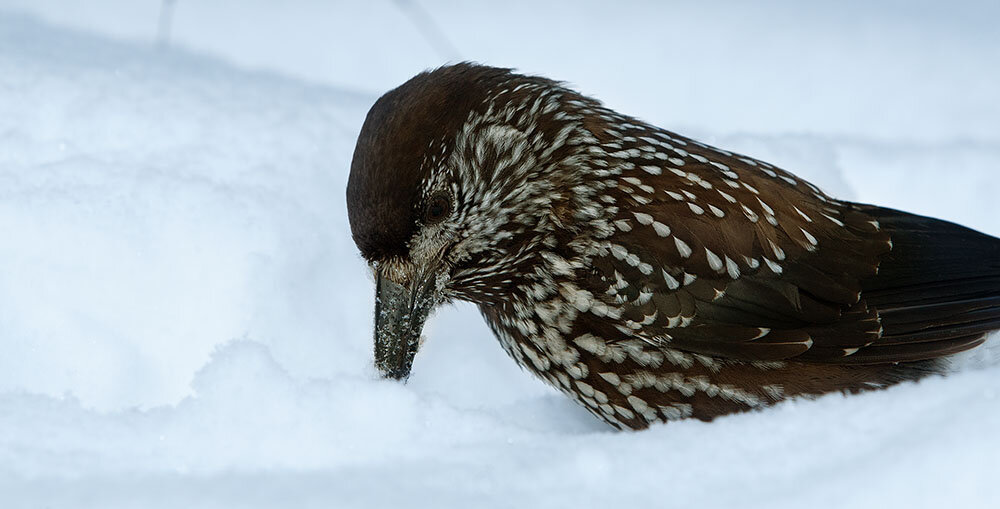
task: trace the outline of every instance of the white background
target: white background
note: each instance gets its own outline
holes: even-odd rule
[[[614,433],[507,360],[471,305],[443,309],[431,322],[408,385],[377,381],[371,365],[372,287],[349,236],[343,193],[355,136],[370,103],[418,71],[450,61],[474,60],[559,78],[628,114],[775,163],[812,180],[833,195],[935,215],[1000,235],[1000,36],[998,3],[866,2],[533,2],[176,0],[168,42],[158,34],[162,4],[151,0],[0,0],[0,507],[458,507],[565,506],[838,507],[993,507],[1000,445],[1000,354],[990,346],[962,359],[953,374],[857,397],[829,396],[705,423],[684,421],[638,433]]]

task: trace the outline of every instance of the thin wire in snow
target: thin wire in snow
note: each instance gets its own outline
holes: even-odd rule
[[[447,61],[461,61],[461,55],[457,48],[452,44],[443,31],[426,10],[414,0],[393,0],[394,4],[404,13],[421,33],[430,46],[438,53],[441,58]]]
[[[169,47],[170,43],[172,23],[173,15],[177,0],[162,0],[161,5],[158,22],[157,43],[159,47]]]

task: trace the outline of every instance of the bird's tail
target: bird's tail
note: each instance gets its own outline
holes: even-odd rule
[[[858,353],[851,363],[871,363],[930,359],[959,352],[981,344],[987,332],[1000,328],[1000,239],[945,221],[874,206],[858,205],[859,209],[877,219],[882,230],[890,235],[893,249],[881,259],[878,274],[862,282],[863,294],[868,304],[878,310],[883,330],[882,339]]]

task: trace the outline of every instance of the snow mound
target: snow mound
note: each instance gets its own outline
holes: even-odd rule
[[[198,57],[139,49],[40,27],[24,19],[3,16],[0,22],[0,138],[5,149],[0,152],[0,231],[4,232],[0,305],[7,355],[0,362],[0,389],[15,388],[57,394],[70,389],[86,404],[102,408],[176,401],[186,394],[191,375],[219,342],[245,336],[264,341],[281,338],[284,353],[323,360],[324,370],[354,350],[360,362],[368,345],[329,339],[332,330],[349,339],[365,336],[369,286],[347,231],[343,188],[355,130],[369,102],[364,96],[236,71]],[[323,311],[298,305],[304,301],[323,303]],[[289,322],[297,324],[292,338],[282,337]],[[307,349],[295,342],[316,340]]]
[[[373,96],[249,71],[197,55],[99,39],[0,11],[0,346],[0,507],[345,507],[676,506],[731,507],[988,506],[993,497],[996,458],[1000,456],[1000,356],[996,347],[965,355],[953,374],[855,397],[833,395],[706,423],[680,422],[639,433],[614,433],[567,400],[516,369],[469,304],[444,309],[432,320],[412,378],[406,386],[376,379],[371,367],[372,286],[350,238],[343,196],[354,137]],[[781,164],[840,196],[881,202],[964,222],[1000,234],[996,176],[1000,147],[984,142],[907,143],[797,135],[707,133],[706,140]]]
[[[859,397],[827,396],[814,401],[791,401],[764,412],[727,417],[710,424],[686,421],[637,433],[616,433],[587,426],[558,400],[484,410],[461,409],[443,397],[419,393],[408,386],[348,376],[309,380],[295,379],[273,359],[263,345],[239,340],[219,349],[194,380],[195,394],[172,406],[105,413],[84,409],[76,399],[6,393],[0,397],[0,488],[11,508],[38,502],[50,507],[78,507],[81,500],[95,500],[100,507],[232,507],[270,507],[291,502],[298,506],[379,507],[390,505],[506,507],[668,503],[714,507],[798,507],[819,502],[825,507],[859,507],[904,502],[915,507],[974,507],[991,498],[995,460],[1000,450],[994,431],[1000,424],[1000,368],[969,370]]]

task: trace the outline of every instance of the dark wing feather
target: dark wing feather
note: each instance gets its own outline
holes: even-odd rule
[[[609,165],[621,167],[617,231],[594,262],[596,269],[587,289],[621,314],[620,334],[692,352],[740,360],[800,360],[841,363],[876,363],[910,361],[936,357],[976,346],[985,332],[1000,327],[1000,240],[949,223],[880,208],[835,201],[810,184],[768,164],[720,150],[632,121],[624,133],[625,146],[610,146],[625,157]]]

